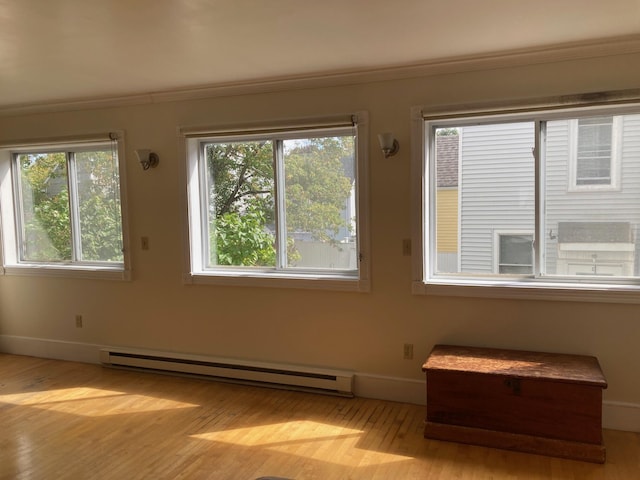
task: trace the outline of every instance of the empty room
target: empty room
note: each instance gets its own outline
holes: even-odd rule
[[[640,6],[639,0],[491,1],[107,0],[0,0],[0,479],[536,479],[635,479],[640,471]]]

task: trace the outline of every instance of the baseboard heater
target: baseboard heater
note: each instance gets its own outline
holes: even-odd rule
[[[353,374],[349,372],[279,364],[247,361],[232,359],[124,348],[108,348],[100,349],[100,362],[107,366],[174,374],[204,377],[238,383],[293,389],[345,396],[353,396]]]

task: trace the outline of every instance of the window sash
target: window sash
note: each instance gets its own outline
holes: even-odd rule
[[[20,147],[12,150],[12,175],[14,179],[14,200],[17,243],[17,252],[16,259],[18,264],[28,265],[54,266],[58,265],[65,266],[123,268],[125,264],[124,259],[119,261],[109,260],[84,260],[82,251],[80,207],[78,193],[78,180],[76,164],[76,154],[83,153],[105,151],[111,151],[116,169],[120,170],[117,152],[112,143],[90,142],[76,145]],[[53,154],[60,153],[65,155],[66,170],[65,175],[65,181],[68,194],[69,220],[69,232],[71,240],[71,258],[67,260],[58,260],[50,258],[40,260],[28,257],[25,251],[27,241],[26,232],[24,204],[25,200],[22,185],[22,174],[19,164],[19,156],[24,155]],[[118,173],[117,185],[119,197],[118,201],[120,212],[120,248],[124,251],[125,234],[122,207],[122,198],[120,173]]]
[[[474,112],[470,117],[468,112],[460,116],[439,114],[430,116],[421,112],[419,117],[426,146],[415,150],[422,152],[422,173],[424,180],[421,198],[424,206],[422,218],[422,235],[420,242],[424,247],[419,277],[422,282],[437,284],[451,282],[463,284],[467,282],[475,283],[479,281],[487,285],[504,283],[499,279],[490,275],[460,274],[439,274],[436,270],[435,220],[436,190],[435,180],[435,128],[452,128],[489,123],[524,121],[531,121],[535,123],[535,147],[533,152],[535,175],[535,222],[534,245],[540,246],[544,244],[543,232],[544,212],[544,186],[542,181],[545,159],[546,122],[557,119],[588,118],[600,115],[619,115],[639,112],[638,104],[631,104],[627,106],[591,106],[585,108],[538,109],[515,111]],[[576,276],[547,275],[545,271],[544,254],[544,247],[534,248],[534,274],[520,277],[548,287],[555,285],[566,285],[569,289],[573,285],[613,284],[624,285],[640,285],[640,278],[635,277],[597,278],[576,278]]]
[[[204,135],[200,133],[193,136],[197,141],[200,202],[200,240],[202,247],[200,251],[200,271],[226,275],[258,274],[290,276],[314,276],[330,278],[359,278],[360,262],[356,261],[356,268],[330,268],[289,266],[287,259],[287,230],[285,196],[285,165],[284,142],[288,140],[301,140],[317,138],[344,137],[354,137],[353,156],[353,165],[356,177],[358,176],[358,153],[357,128],[352,123],[348,126],[312,127],[299,129],[251,132],[247,134],[223,131],[215,135]],[[211,234],[207,209],[202,207],[209,204],[208,195],[210,184],[205,151],[206,145],[236,142],[255,142],[258,141],[267,141],[272,143],[274,174],[274,201],[275,223],[276,264],[272,266],[210,265],[211,252],[209,239]],[[356,252],[360,251],[361,244],[359,226],[361,222],[356,207]],[[355,194],[358,199],[360,184],[356,179],[355,186]]]

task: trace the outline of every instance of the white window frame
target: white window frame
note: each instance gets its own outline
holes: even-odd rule
[[[368,200],[369,196],[368,173],[368,112],[358,112],[354,114],[312,118],[279,120],[233,125],[178,127],[178,135],[183,152],[184,164],[182,170],[183,198],[185,253],[183,281],[187,284],[221,285],[318,289],[365,292],[370,290],[369,269],[369,231]],[[200,164],[201,146],[204,140],[225,141],[231,139],[249,140],[277,134],[280,138],[289,135],[300,137],[300,132],[337,131],[345,127],[352,127],[355,133],[356,207],[356,219],[358,266],[357,271],[323,271],[319,269],[289,269],[245,267],[205,267],[206,241],[202,226],[203,211],[202,188]]]
[[[106,133],[25,140],[0,143],[0,259],[3,265],[0,273],[10,275],[35,275],[92,279],[131,280],[128,218],[127,213],[124,138],[124,131],[113,131]],[[74,260],[66,262],[33,262],[21,260],[19,243],[20,209],[16,203],[17,185],[14,169],[16,154],[55,151],[75,151],[108,144],[116,148],[118,160],[123,244],[123,262],[83,262]],[[79,239],[72,239],[75,248]]]
[[[623,117],[619,115],[613,115],[612,134],[612,148],[610,162],[610,170],[611,182],[608,184],[593,184],[577,185],[578,149],[579,134],[578,131],[578,119],[573,119],[569,120],[569,133],[570,137],[569,144],[569,190],[571,192],[615,191],[620,190],[621,172],[621,147],[623,127]]]
[[[544,121],[600,115],[620,115],[640,112],[640,89],[617,92],[605,92],[594,95],[580,95],[488,104],[438,106],[434,107],[423,106],[413,107],[411,111],[412,133],[412,239],[414,255],[412,265],[412,293],[419,295],[433,295],[551,300],[626,303],[640,303],[640,280],[635,278],[610,281],[577,283],[573,278],[522,276],[504,276],[496,277],[461,275],[456,277],[434,274],[431,259],[435,257],[435,222],[431,221],[434,215],[435,191],[430,180],[435,178],[434,146],[430,140],[431,129],[436,125],[440,128],[497,122],[534,121],[536,126],[536,144],[534,150],[536,179],[540,177],[544,160],[539,152],[544,152],[540,132]],[[541,245],[543,188],[538,181],[535,193],[535,211],[537,230],[534,235],[534,245]],[[534,254],[534,272],[540,272],[544,252],[536,248]]]

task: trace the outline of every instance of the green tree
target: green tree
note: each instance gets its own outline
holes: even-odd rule
[[[123,261],[121,198],[120,194],[118,164],[111,151],[79,152],[75,156],[77,175],[80,228],[83,261]]]
[[[215,224],[216,235],[211,238],[214,247],[212,251],[216,252],[218,265],[238,265],[273,266],[275,262],[274,236],[264,228],[264,213],[254,207],[251,207],[241,215],[237,212],[227,212],[217,219]]]
[[[287,229],[289,233],[298,232],[308,232],[317,240],[331,242],[340,229],[350,226],[342,216],[342,211],[351,192],[353,171],[348,171],[350,166],[353,170],[353,137],[328,137],[310,139],[296,145],[287,153],[285,148],[285,172]]]
[[[46,154],[24,154],[19,156],[19,163],[21,175],[22,205],[24,237],[24,255],[26,260],[35,261],[68,260],[72,259],[69,206],[69,195],[66,178],[67,174],[65,154],[59,152]]]
[[[209,194],[212,213],[218,218],[227,213],[238,213],[249,205],[253,205],[266,214],[265,221],[273,221],[273,191],[274,183],[272,142],[268,141],[255,142],[230,143],[222,144],[209,144],[206,149],[208,169],[211,175],[212,183]]]
[[[253,142],[214,144],[208,144],[206,148],[207,164],[210,180],[209,193],[209,214],[211,254],[210,263],[218,265],[275,266],[275,238],[266,225],[274,221],[273,194],[273,154],[271,141]]]
[[[67,155],[61,151],[54,153],[24,154],[19,156],[22,191],[22,203],[25,249],[24,253],[27,260],[38,261],[68,261],[72,259],[72,244],[70,202],[68,186]],[[76,179],[77,202],[82,261],[123,261],[121,211],[117,163],[110,150],[88,152],[79,152],[74,155]]]
[[[459,133],[458,128],[454,127],[450,127],[452,128],[438,128],[436,131],[436,135],[439,136],[457,136]]]

